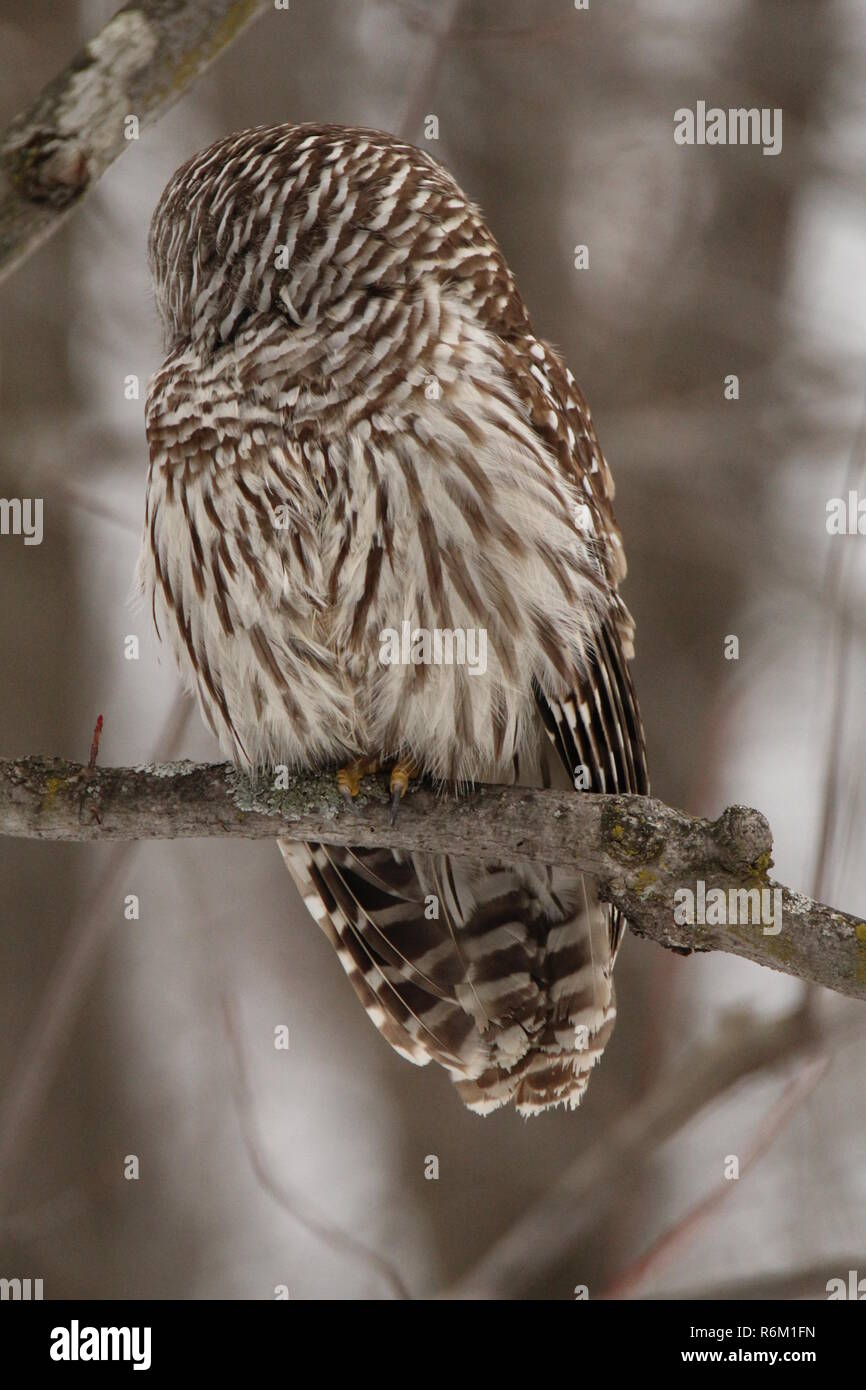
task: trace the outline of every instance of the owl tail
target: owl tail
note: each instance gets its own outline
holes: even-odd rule
[[[609,909],[597,901],[591,881],[580,875],[580,904],[570,916],[548,930],[541,961],[545,987],[546,1015],[540,1027],[529,1038],[525,1053],[512,1065],[494,1064],[473,1078],[455,1079],[458,1092],[466,1105],[476,1113],[484,1114],[511,1102],[522,1116],[531,1116],[553,1107],[576,1108],[584,1095],[594,1066],[599,1062],[615,1025],[616,1011],[612,972],[613,965],[611,915]]]
[[[557,1105],[576,1107],[614,1025],[611,912],[596,900],[591,881],[572,871],[482,864],[455,858],[279,842],[281,851],[311,913],[327,935],[370,1018],[395,1051],[420,1066],[434,1059],[449,1072],[465,1105],[482,1115],[510,1102],[526,1117]]]

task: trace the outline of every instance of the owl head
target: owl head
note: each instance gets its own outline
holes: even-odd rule
[[[165,189],[153,218],[148,254],[168,348],[191,346],[206,356],[218,352],[258,320],[282,319],[288,333],[313,332],[321,338],[368,340],[371,352],[385,325],[399,326],[400,310],[434,292],[451,294],[482,312],[502,316],[517,299],[511,276],[477,209],[468,202],[450,175],[430,155],[381,132],[336,126],[282,125],[251,129],[220,140],[182,165]]]

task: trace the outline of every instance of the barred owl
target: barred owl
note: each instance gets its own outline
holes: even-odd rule
[[[243,767],[335,768],[349,797],[368,771],[389,768],[395,801],[413,774],[444,784],[491,783],[647,792],[644,741],[630,674],[633,622],[617,591],[626,566],[612,507],[613,485],[583,396],[556,351],[536,336],[509,269],[480,212],[431,156],[384,133],[335,126],[282,125],[234,133],[191,159],[171,178],[154,215],[148,251],[168,355],[149,386],[146,415],[150,462],[138,585],[224,753]],[[511,1101],[523,1115],[579,1102],[616,1016],[611,972],[624,924],[577,869],[280,841],[285,861],[377,1028],[398,1052],[416,1064],[441,1063],[469,1108],[483,1114]],[[454,658],[383,661],[382,634],[485,635],[485,666]]]

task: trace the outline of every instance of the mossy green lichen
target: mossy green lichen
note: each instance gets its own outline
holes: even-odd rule
[[[665,839],[656,822],[649,816],[637,811],[627,810],[624,815],[622,809],[614,804],[602,808],[602,838],[610,845],[618,859],[635,861],[643,865],[659,856],[664,847]]]
[[[770,851],[765,851],[749,864],[749,871],[745,876],[745,881],[750,887],[761,886],[767,886],[769,882],[768,873],[774,862]]]
[[[855,973],[855,979],[859,986],[866,985],[866,922],[855,922],[854,930],[857,947]]]
[[[308,775],[281,774],[277,786],[273,772],[252,774],[232,769],[227,774],[227,782],[235,805],[240,811],[269,816],[289,822],[300,820],[314,810],[329,819],[335,819],[345,807],[333,774],[324,774],[312,778]],[[356,804],[363,805],[367,797],[362,794]]]
[[[629,878],[628,883],[629,889],[641,897],[650,897],[653,891],[658,882],[658,874],[649,868],[642,868]]]
[[[725,929],[728,936],[746,946],[753,948],[756,941],[761,941],[761,957],[771,957],[784,972],[790,974],[798,974],[802,972],[795,967],[803,965],[802,954],[798,947],[784,931],[777,935],[771,933],[765,934],[759,924],[729,922]]]
[[[66,778],[51,776],[45,780],[45,788],[44,805],[47,809],[53,807],[60,789],[64,786]]]

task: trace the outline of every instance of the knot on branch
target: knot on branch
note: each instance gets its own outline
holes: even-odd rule
[[[733,875],[765,877],[773,862],[772,855],[773,842],[771,829],[765,816],[755,809],[739,805],[735,805],[725,809],[711,827],[711,832],[718,848],[721,865]]]
[[[3,156],[3,162],[9,179],[16,191],[30,202],[49,205],[58,209],[69,207],[86,193],[91,180],[88,151],[75,137],[47,129],[37,129],[24,141],[7,146]]]

